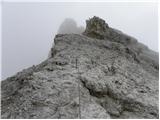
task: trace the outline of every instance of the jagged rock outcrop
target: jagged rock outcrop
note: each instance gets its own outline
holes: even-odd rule
[[[158,99],[158,83],[159,71],[158,54],[150,50],[142,44],[137,42],[137,40],[119,31],[109,27],[104,21],[97,17],[94,17],[87,22],[87,27],[83,35],[73,34],[62,34],[56,35],[54,40],[55,44],[51,50],[51,56],[47,60],[40,64],[24,70],[18,73],[14,76],[8,78],[2,82],[2,118],[80,118],[159,118]],[[91,27],[95,24],[94,28]]]
[[[107,23],[105,23],[105,21],[98,17],[94,16],[92,19],[86,20],[86,29],[84,33],[84,35],[88,35],[87,36],[96,38],[100,39],[104,39],[104,36],[107,35],[108,35],[109,27]]]

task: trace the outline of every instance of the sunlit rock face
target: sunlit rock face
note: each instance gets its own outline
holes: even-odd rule
[[[158,94],[159,90],[158,84],[159,72],[158,53],[150,50],[144,45],[138,42],[136,39],[108,26],[105,21],[97,17],[93,17],[87,22],[87,26],[83,35],[77,34],[60,34],[56,35],[54,40],[55,44],[51,49],[51,53],[50,57],[39,65],[33,66],[20,72],[13,76],[8,78],[2,82],[2,98],[1,103],[2,109],[2,118],[39,118],[43,119],[48,118],[52,119],[57,118],[61,119],[64,118],[84,118],[82,119],[89,118],[89,119],[96,118],[100,118],[104,119],[111,118],[159,118]]]

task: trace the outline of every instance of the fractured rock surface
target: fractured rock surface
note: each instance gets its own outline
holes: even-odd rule
[[[152,51],[142,44],[137,42],[137,40],[121,32],[109,27],[104,21],[97,17],[94,17],[87,22],[87,27],[84,35],[72,34],[62,34],[56,35],[54,42],[56,43],[51,50],[51,56],[47,60],[36,66],[33,66],[18,73],[14,76],[8,78],[2,82],[2,96],[2,118],[51,118],[49,119],[56,118],[99,118],[159,118],[158,99],[158,82],[159,73],[158,53]],[[91,27],[94,23],[94,28]],[[98,23],[98,30],[96,26]]]

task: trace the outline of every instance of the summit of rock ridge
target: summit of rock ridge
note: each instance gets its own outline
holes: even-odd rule
[[[86,29],[84,33],[84,35],[86,35],[90,37],[95,37],[96,38],[103,39],[104,38],[104,34],[106,34],[109,28],[108,24],[107,23],[106,24],[104,20],[98,17],[94,16],[94,17],[88,20],[86,20]]]
[[[147,118],[159,118],[158,91],[159,93],[159,71],[158,54],[139,42],[134,38],[125,34],[118,30],[111,28],[105,21],[98,17],[94,17],[86,21],[86,29],[82,35],[78,34],[59,34],[55,36],[54,45],[51,49],[51,56],[46,60],[40,64],[26,69],[7,79],[1,82],[1,107],[1,118],[39,118],[43,119],[48,118],[52,119],[55,118],[83,118],[81,119],[90,118]]]

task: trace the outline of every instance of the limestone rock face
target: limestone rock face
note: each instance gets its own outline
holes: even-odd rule
[[[107,23],[104,23],[106,22],[102,19],[98,17],[94,16],[94,17],[88,20],[86,20],[86,29],[84,33],[84,35],[88,35],[88,36],[97,38],[102,39],[104,38],[104,34],[107,34],[105,33],[109,30],[107,30],[109,27]]]
[[[159,72],[158,53],[152,51],[142,44],[137,42],[137,40],[119,31],[112,28],[109,28],[105,21],[97,21],[98,18],[93,17],[93,21],[88,21],[88,24],[98,24],[98,31],[101,31],[100,34],[101,38],[94,36],[90,36],[90,25],[88,25],[83,35],[73,34],[60,34],[56,35],[54,40],[55,44],[51,50],[51,56],[47,60],[36,66],[33,66],[18,73],[14,76],[8,78],[1,83],[2,89],[2,101],[1,99],[2,107],[2,118],[51,118],[91,118],[155,118],[159,118],[158,94],[159,90],[158,83]],[[106,30],[113,31],[112,35],[107,34]],[[112,39],[113,34],[119,37]],[[94,33],[99,34],[99,32]]]

